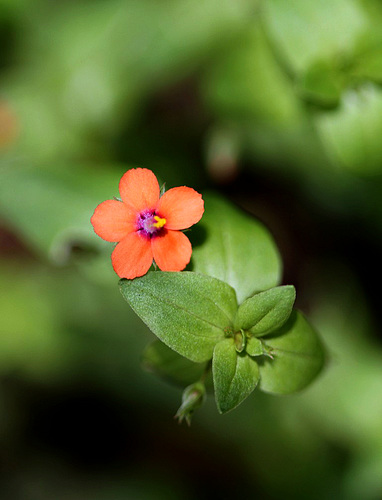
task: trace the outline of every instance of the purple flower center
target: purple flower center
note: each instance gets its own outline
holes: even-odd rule
[[[137,231],[143,236],[147,238],[151,238],[159,234],[164,231],[164,226],[166,222],[166,219],[162,218],[158,215],[152,210],[147,210],[140,213],[137,219]]]

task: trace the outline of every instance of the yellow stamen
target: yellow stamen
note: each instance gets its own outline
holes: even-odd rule
[[[154,218],[157,222],[155,223],[153,223],[153,227],[160,228],[162,228],[166,223],[166,219],[164,218],[160,218],[160,217],[155,215]]]

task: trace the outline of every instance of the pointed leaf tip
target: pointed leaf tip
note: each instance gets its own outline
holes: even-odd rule
[[[291,285],[286,285],[272,288],[263,292],[258,293],[249,298],[240,305],[236,315],[234,325],[235,329],[249,330],[254,336],[263,336],[281,327],[287,320],[291,314],[296,295],[295,288]]]
[[[236,350],[234,339],[230,338],[220,342],[215,346],[213,358],[213,376],[215,391],[215,397],[218,411],[223,414],[235,408],[250,395],[257,385],[259,378],[259,371],[257,363],[249,356],[244,353],[238,354]]]

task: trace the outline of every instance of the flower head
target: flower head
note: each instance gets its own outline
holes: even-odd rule
[[[154,260],[158,267],[163,271],[182,271],[190,261],[192,250],[191,244],[187,236],[180,231],[188,228],[200,220],[204,211],[204,203],[201,195],[194,190],[184,186],[170,189],[160,197],[160,188],[156,177],[152,171],[142,168],[128,170],[122,177],[119,184],[121,200],[107,200],[97,206],[91,219],[94,230],[104,240],[112,242],[118,242],[111,256],[113,268],[120,278],[132,279],[146,274]]]

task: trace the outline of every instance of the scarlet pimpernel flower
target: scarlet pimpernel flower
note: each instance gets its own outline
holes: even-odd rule
[[[190,261],[192,250],[192,246],[186,235],[181,231],[188,228],[200,220],[204,211],[204,203],[201,195],[191,188],[184,186],[170,189],[161,196],[158,182],[156,177],[152,171],[142,168],[128,170],[122,177],[119,184],[119,189],[121,200],[107,200],[97,206],[91,219],[94,230],[104,240],[112,242],[118,242],[111,256],[113,268],[120,278],[134,279],[147,273],[154,259],[157,266],[163,271],[182,271]]]

